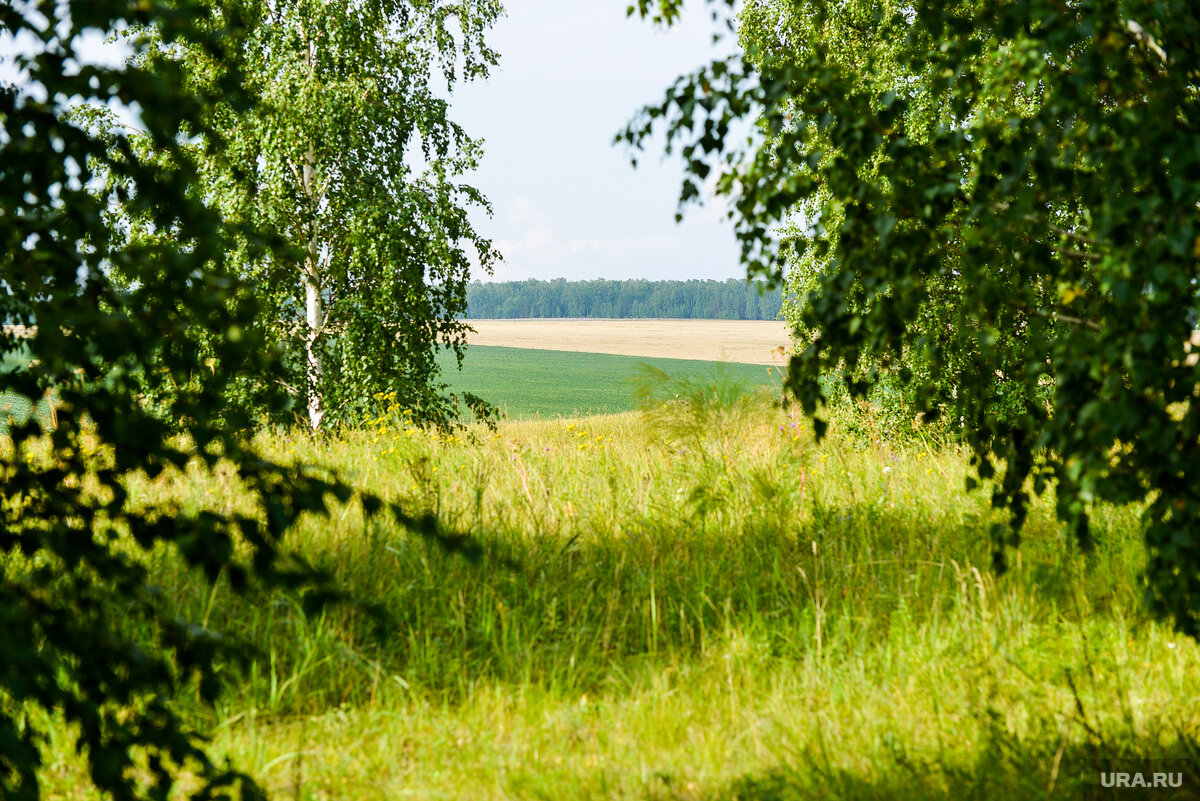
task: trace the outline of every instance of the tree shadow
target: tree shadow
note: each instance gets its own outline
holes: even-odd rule
[[[1043,739],[1025,740],[1003,733],[992,736],[973,763],[954,765],[937,758],[913,758],[894,745],[888,757],[861,770],[831,767],[828,758],[809,754],[797,764],[741,777],[706,797],[706,801],[960,801],[971,799],[1026,801],[1132,801],[1143,799],[1161,801],[1193,801],[1200,798],[1200,752],[1194,739],[1183,741],[1167,749],[1108,748],[1090,744],[1066,744]]]

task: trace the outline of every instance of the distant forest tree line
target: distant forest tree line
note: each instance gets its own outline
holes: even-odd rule
[[[774,320],[779,318],[782,302],[782,291],[761,289],[759,284],[740,279],[671,281],[625,280],[608,280],[570,281],[558,279],[548,281],[532,279],[523,281],[487,283],[473,282],[467,286],[467,317],[474,319],[524,318],[682,318],[760,320]]]

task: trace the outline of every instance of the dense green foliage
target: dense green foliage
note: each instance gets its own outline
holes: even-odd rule
[[[449,117],[448,93],[458,81],[484,77],[497,58],[483,37],[501,10],[498,0],[443,1],[361,0],[351,5],[315,0],[247,0],[238,4],[248,29],[235,56],[255,103],[222,102],[206,109],[206,124],[223,134],[229,156],[200,154],[202,169],[197,191],[248,230],[278,232],[284,243],[264,254],[247,241],[232,249],[231,260],[259,307],[255,330],[281,354],[285,373],[264,387],[265,376],[246,376],[239,401],[265,411],[262,398],[281,389],[313,428],[360,421],[378,407],[377,394],[394,392],[425,421],[444,423],[455,414],[455,402],[438,382],[435,352],[448,345],[461,357],[465,347],[466,288],[472,264],[487,272],[498,255],[468,219],[471,206],[490,210],[484,197],[460,178],[475,167],[482,147]],[[160,62],[202,84],[212,78],[213,63],[202,51],[166,51]]]
[[[0,5],[5,32],[19,38],[13,63],[25,73],[21,86],[0,87],[0,317],[0,351],[12,359],[0,373],[0,396],[28,407],[50,394],[58,410],[55,426],[34,415],[12,420],[0,448],[0,798],[38,799],[39,768],[48,730],[66,724],[94,784],[115,799],[166,798],[179,774],[186,774],[195,798],[258,797],[258,789],[246,776],[210,761],[196,732],[180,717],[172,700],[184,689],[205,703],[215,700],[226,672],[249,655],[241,644],[165,607],[147,569],[147,555],[170,555],[200,583],[221,577],[239,593],[254,585],[304,590],[292,598],[311,610],[334,593],[320,573],[282,551],[282,537],[301,516],[325,514],[331,497],[349,501],[352,489],[322,472],[265,459],[245,436],[256,422],[243,407],[228,403],[236,376],[279,377],[281,368],[263,333],[259,308],[238,267],[226,259],[229,242],[241,242],[250,254],[252,236],[231,228],[192,191],[201,174],[190,143],[206,141],[205,169],[241,157],[208,122],[215,107],[243,108],[250,100],[235,65],[257,18],[240,16],[245,3],[63,1]],[[150,32],[165,52],[201,54],[213,66],[205,82],[191,81],[173,60],[154,61],[147,39],[131,36],[136,61],[124,70],[78,63],[81,30]],[[184,469],[197,476],[222,471],[243,500],[200,510],[165,496],[135,496],[130,482],[155,482]],[[142,131],[98,130],[97,114],[71,105],[115,101],[137,109]],[[137,232],[119,224],[118,207],[141,227]],[[394,517],[416,527],[417,522],[392,505]],[[379,498],[361,498],[368,511],[382,508]]]
[[[1194,3],[1031,0],[1002,4],[973,2],[844,3],[765,1],[747,3],[740,13],[745,57],[718,61],[681,80],[625,134],[640,143],[659,119],[689,162],[682,201],[695,196],[697,183],[719,167],[718,191],[730,196],[748,273],[781,282],[788,262],[808,269],[798,280],[811,290],[797,306],[797,320],[812,338],[792,362],[789,383],[808,412],[817,414],[826,400],[820,376],[840,370],[850,391],[859,395],[890,373],[904,383],[917,410],[962,425],[978,478],[992,483],[992,505],[1011,511],[1007,525],[996,523],[997,565],[1004,567],[1004,546],[1017,543],[1032,495],[1054,488],[1058,514],[1085,547],[1092,545],[1089,515],[1096,502],[1145,503],[1148,600],[1192,635],[1200,631],[1200,365],[1188,358],[1198,310],[1200,169],[1200,16]],[[735,119],[757,119],[762,135],[743,150],[733,150],[726,138]],[[679,0],[639,0],[637,10],[672,20]],[[794,253],[780,255],[781,237]]]
[[[195,35],[184,16],[201,13],[198,8],[132,10],[118,1],[51,5],[49,23],[32,9],[0,8],[7,31],[22,31],[40,46],[17,60],[30,76],[22,91],[8,86],[0,96],[1,281],[2,317],[15,325],[37,325],[37,336],[22,342],[6,329],[3,348],[9,353],[28,347],[33,366],[0,373],[4,391],[33,400],[53,385],[61,401],[60,424],[45,443],[41,426],[33,419],[12,425],[0,458],[3,480],[0,627],[5,633],[0,685],[0,796],[37,799],[40,732],[25,719],[29,706],[57,710],[79,729],[79,746],[90,758],[92,781],[120,798],[134,797],[138,783],[131,773],[135,752],[150,753],[150,787],[167,788],[179,766],[197,771],[212,789],[238,778],[212,766],[164,699],[178,682],[196,678],[205,698],[216,694],[216,657],[227,649],[213,634],[160,611],[142,566],[115,543],[122,538],[148,549],[166,541],[214,577],[223,570],[243,586],[249,565],[230,550],[235,537],[249,544],[258,573],[278,573],[277,542],[283,530],[304,508],[319,508],[326,486],[256,457],[230,430],[246,423],[236,412],[213,404],[228,371],[257,366],[258,343],[245,335],[253,308],[229,303],[235,284],[221,259],[219,220],[178,190],[191,179],[193,166],[175,143],[210,98],[185,91],[177,74],[83,68],[75,75],[62,69],[82,27],[110,30],[119,20],[157,25],[165,43]],[[123,479],[134,471],[151,476],[194,459],[212,466],[221,454],[244,468],[243,477],[266,517],[181,513],[175,504],[138,508],[130,503]],[[150,138],[175,158],[168,164],[142,162],[119,139],[111,146],[64,119],[62,102],[72,96],[139,103]],[[162,230],[176,230],[190,245],[186,253],[148,243],[116,248],[103,219],[104,205],[85,188],[99,163],[118,173],[138,192],[131,202]],[[174,394],[171,415],[181,422],[188,440],[168,439],[174,429],[135,400],[142,385],[193,380],[192,387]],[[210,352],[177,346],[177,333],[196,328],[212,333]],[[107,271],[118,267],[140,278],[135,292],[114,292]],[[189,39],[196,46],[218,56],[228,38],[216,35]],[[204,356],[220,360],[222,371],[205,371]],[[237,86],[220,82],[218,86],[236,98]]]
[[[768,367],[682,359],[668,359],[474,345],[470,348],[458,372],[452,352],[441,356],[447,381],[454,392],[473,394],[485,399],[508,418],[552,418],[628,411],[638,407],[637,390],[648,368],[682,379],[697,381],[721,380],[729,382],[738,393],[773,385],[778,390],[779,380]]]
[[[672,281],[616,280],[568,281],[564,279],[545,281],[532,279],[523,281],[484,283],[476,281],[467,286],[467,317],[478,319],[523,318],[684,318],[758,320],[778,320],[782,304],[782,292],[735,279]]]

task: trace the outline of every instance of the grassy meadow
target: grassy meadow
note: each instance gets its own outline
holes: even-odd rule
[[[807,422],[774,406],[765,395],[697,395],[688,403],[673,402],[646,412],[504,423],[447,436],[412,428],[400,409],[365,430],[319,440],[297,431],[263,433],[260,445],[271,457],[322,465],[474,537],[483,555],[472,564],[349,504],[294,531],[289,546],[330,571],[359,600],[387,610],[382,626],[351,603],[308,618],[287,594],[235,594],[224,584],[212,587],[164,553],[152,566],[165,603],[183,615],[252,644],[259,655],[247,670],[229,670],[227,695],[217,708],[202,708],[184,691],[177,702],[213,740],[213,751],[250,771],[279,799],[608,799],[785,801],[791,799],[989,799],[1106,798],[1097,781],[1101,757],[1195,758],[1200,729],[1200,648],[1145,617],[1140,603],[1142,552],[1137,509],[1103,509],[1095,522],[1096,551],[1079,554],[1043,500],[1032,510],[1023,546],[1005,577],[992,574],[987,496],[962,490],[966,459],[955,447],[919,438],[888,443],[835,420],[830,436],[817,445]],[[172,493],[190,508],[225,508],[240,503],[235,475],[223,471],[163,477],[130,487],[137,498]],[[57,730],[43,775],[50,798],[90,798],[66,732]]]

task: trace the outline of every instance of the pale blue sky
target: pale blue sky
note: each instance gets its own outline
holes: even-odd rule
[[[485,155],[479,171],[466,179],[481,189],[494,204],[494,217],[476,216],[477,227],[494,242],[505,258],[488,280],[630,278],[669,279],[742,277],[733,234],[718,206],[690,207],[682,224],[673,221],[682,173],[679,158],[664,159],[660,142],[641,155],[635,171],[626,147],[612,144],[614,136],[642,105],[659,100],[674,78],[726,52],[731,44],[712,45],[714,29],[704,2],[691,3],[681,25],[666,31],[624,13],[629,0],[506,0],[506,13],[489,38],[502,60],[488,80],[458,87],[452,97],[453,116],[471,135],[485,139]],[[106,61],[118,57],[93,36],[85,49],[93,59]],[[13,71],[0,63],[0,79],[14,79]],[[13,47],[11,39],[0,43],[0,58]]]
[[[569,279],[620,278],[678,279],[743,277],[732,232],[717,206],[689,209],[682,224],[673,222],[682,171],[678,157],[664,162],[661,148],[645,153],[634,171],[626,147],[611,144],[614,136],[642,104],[659,100],[674,78],[725,52],[730,44],[712,45],[713,26],[702,3],[693,3],[681,26],[665,31],[625,14],[626,0],[507,0],[507,16],[496,26],[491,40],[501,55],[501,64],[488,81],[459,88],[454,96],[455,114],[470,134],[485,138],[485,158],[474,180],[495,205],[495,217],[478,223],[493,238],[506,260],[495,269],[495,280],[565,277]]]

